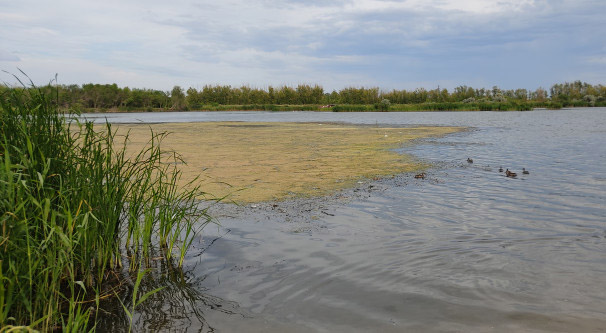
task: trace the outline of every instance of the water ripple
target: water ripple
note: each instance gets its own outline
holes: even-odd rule
[[[422,124],[470,126],[473,130],[438,139],[427,140],[402,148],[423,160],[437,163],[423,182],[406,175],[376,183],[378,190],[355,196],[347,203],[322,203],[322,209],[330,209],[330,215],[306,206],[307,212],[290,221],[275,212],[246,210],[220,221],[229,230],[198,258],[191,274],[207,277],[198,286],[225,300],[236,301],[239,307],[230,307],[247,315],[239,317],[217,317],[213,325],[229,330],[239,323],[249,331],[279,331],[300,329],[314,331],[486,331],[493,329],[519,331],[590,331],[606,328],[606,255],[606,171],[604,138],[606,109],[558,111],[463,113],[347,114],[347,121],[361,123]],[[308,121],[309,113],[238,114],[204,115],[218,121],[232,116],[242,120]],[[312,114],[327,121],[344,120],[340,114]],[[501,166],[520,174],[514,180],[498,171]],[[529,175],[521,174],[522,167],[531,171]],[[473,165],[466,162],[467,156],[474,159]],[[208,234],[202,241],[216,238]]]

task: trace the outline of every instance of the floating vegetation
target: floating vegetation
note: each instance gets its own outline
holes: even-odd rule
[[[120,125],[117,133],[130,133],[131,147],[137,150],[149,140],[149,127],[157,132],[166,131],[172,133],[165,141],[165,146],[179,153],[188,164],[182,168],[184,181],[201,175],[207,180],[203,186],[211,193],[223,196],[230,194],[231,199],[242,202],[254,202],[312,196],[325,195],[337,190],[353,186],[362,179],[380,178],[405,172],[414,172],[424,169],[427,165],[395,150],[416,139],[441,136],[463,130],[458,127],[425,126],[417,127],[390,127],[327,123],[227,122],[211,122],[207,123],[173,123],[142,125]]]

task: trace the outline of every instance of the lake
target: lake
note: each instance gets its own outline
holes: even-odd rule
[[[604,331],[606,321],[606,108],[563,110],[541,110],[525,112],[438,112],[374,113],[252,112],[196,112],[117,114],[88,114],[86,118],[121,123],[147,123],[209,121],[343,122],[360,124],[465,126],[470,130],[441,138],[420,141],[400,149],[434,165],[423,181],[407,174],[381,180],[361,182],[358,187],[325,198],[242,206],[218,205],[211,209],[222,226],[208,226],[192,247],[182,271],[160,264],[148,282],[149,288],[166,287],[138,309],[134,324],[137,330],[154,331],[341,332],[364,331]],[[499,167],[519,173],[517,178],[506,178]],[[117,328],[121,323],[102,322],[100,328]],[[521,174],[525,167],[531,174]]]

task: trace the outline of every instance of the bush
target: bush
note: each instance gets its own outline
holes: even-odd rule
[[[375,104],[375,109],[381,111],[388,111],[390,107],[391,103],[389,100],[390,99],[382,99],[380,103]]]
[[[332,106],[332,111],[335,112],[362,112],[369,111],[368,107],[365,105],[337,105],[333,107]]]

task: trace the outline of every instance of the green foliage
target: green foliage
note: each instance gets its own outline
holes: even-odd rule
[[[374,106],[370,105],[351,105],[346,104],[342,105],[337,105],[333,107],[332,106],[332,111],[335,112],[363,112],[372,111],[374,110]]]
[[[536,105],[535,103],[527,102],[507,102],[503,103],[486,101],[479,101],[469,98],[467,100],[460,102],[425,103],[415,104],[398,104],[390,106],[390,111],[526,111],[531,110],[535,107],[544,107],[541,105]]]
[[[172,104],[171,109],[176,110],[187,110],[186,97],[184,92],[182,88],[178,86],[176,86],[172,89],[171,94],[171,102]]]
[[[116,295],[122,306],[126,315],[127,315],[129,322],[129,333],[132,329],[134,312],[136,308],[152,295],[163,289],[163,287],[159,287],[153,290],[147,292],[142,295],[139,295],[141,282],[145,274],[149,272],[149,270],[141,270],[137,272],[137,276],[134,284],[132,294],[131,306],[129,307],[122,302],[117,294]]]
[[[345,88],[339,92],[340,103],[347,104],[365,104],[372,105],[380,101],[379,88],[357,88],[349,87]]]
[[[579,81],[571,83],[556,84],[551,87],[550,94],[543,88],[538,88],[534,91],[523,89],[502,90],[498,87],[476,89],[466,86],[458,86],[450,92],[446,89],[438,88],[430,90],[419,88],[410,91],[400,90],[382,91],[378,88],[350,87],[328,93],[319,85],[299,85],[295,87],[283,86],[263,89],[246,86],[234,87],[227,85],[206,85],[200,90],[190,87],[186,91],[177,85],[169,92],[155,90],[120,88],[115,84],[86,84],[81,87],[77,85],[57,86],[59,106],[62,110],[83,111],[108,111],[211,110],[321,110],[320,105],[341,105],[336,111],[353,110],[353,108],[345,105],[366,105],[377,106],[366,111],[384,111],[393,109],[380,106],[381,100],[388,100],[394,105],[416,105],[413,109],[440,110],[484,109],[493,110],[523,108],[529,103],[546,106],[549,102],[560,103],[563,107],[584,106],[606,106],[606,85],[592,85]],[[468,104],[464,109],[458,105],[462,102]],[[48,95],[50,87],[41,88]],[[10,88],[18,90],[25,88]],[[300,106],[295,109],[291,106]]]
[[[390,107],[391,103],[388,99],[382,99],[380,103],[375,104],[375,109],[381,111],[388,111]]]
[[[91,304],[99,304],[99,292],[111,279],[111,271],[120,270],[125,257],[129,264],[129,270],[136,271],[149,260],[150,249],[159,245],[166,261],[177,258],[180,263],[196,231],[210,220],[205,210],[200,208],[196,199],[201,192],[198,186],[192,185],[185,189],[178,189],[176,185],[181,173],[174,167],[180,159],[161,150],[160,144],[165,134],[152,134],[152,139],[147,147],[130,159],[126,154],[127,137],[119,146],[109,123],[100,129],[87,122],[69,121],[57,109],[59,92],[49,86],[41,89],[33,87],[3,90],[0,101],[0,233],[0,327],[26,327],[43,331],[82,331],[94,326],[88,321],[96,313]]]

